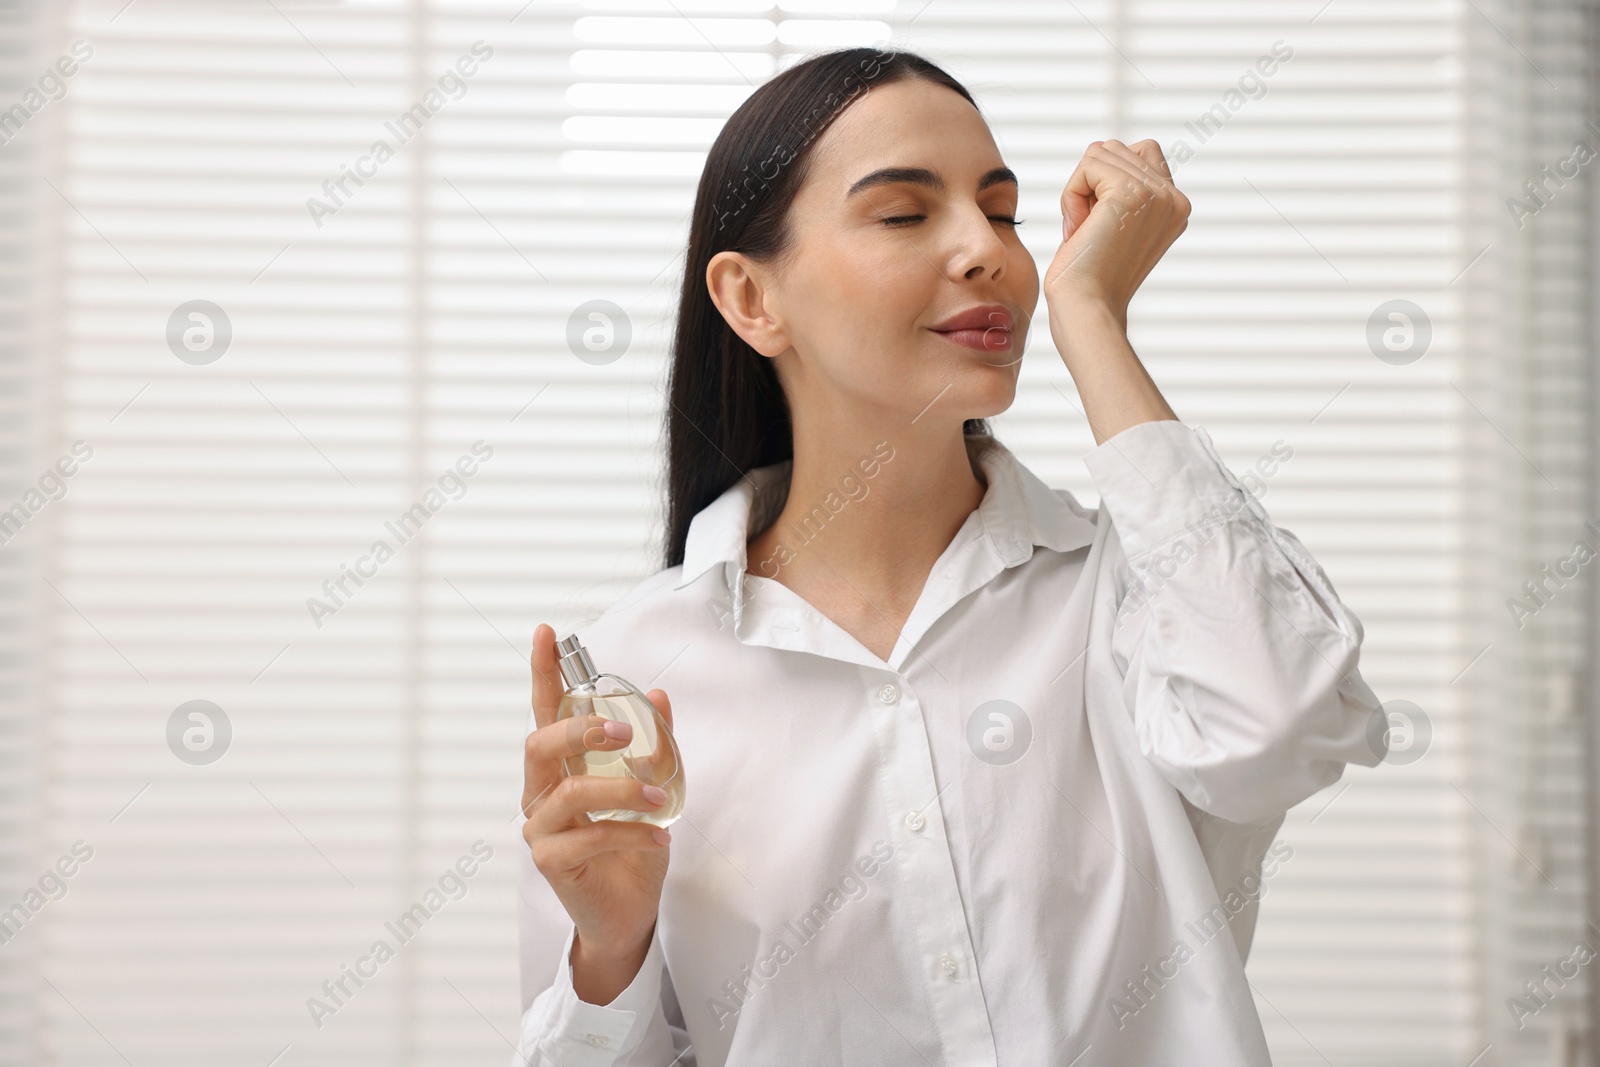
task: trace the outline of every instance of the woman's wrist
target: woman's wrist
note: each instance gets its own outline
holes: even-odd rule
[[[654,931],[653,923],[641,942],[618,948],[595,944],[584,939],[580,933],[575,935],[570,960],[574,990],[582,1001],[603,1006],[615,1000],[635,979],[648,953]]]
[[[1094,297],[1079,295],[1050,300],[1050,323],[1052,336],[1078,390],[1097,445],[1123,430],[1144,422],[1177,418],[1126,338],[1126,313]]]
[[[1059,352],[1070,368],[1075,358],[1083,353],[1126,344],[1127,307],[1098,295],[1080,290],[1054,292],[1047,295],[1050,328]]]

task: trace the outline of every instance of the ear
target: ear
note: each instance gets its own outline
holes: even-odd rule
[[[732,330],[762,356],[776,356],[792,346],[787,332],[771,312],[770,271],[739,252],[723,251],[713,256],[706,268],[706,283],[713,302]]]

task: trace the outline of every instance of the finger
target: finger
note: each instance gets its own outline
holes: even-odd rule
[[[525,762],[531,765],[550,764],[568,757],[592,751],[613,751],[627,747],[632,738],[633,726],[625,721],[613,720],[597,714],[572,716],[534,731],[527,736],[525,747]]]
[[[1096,141],[1091,144],[1066,184],[1061,201],[1064,219],[1064,237],[1069,237],[1089,215],[1093,205],[1108,194],[1124,187],[1131,181],[1143,183],[1142,173],[1106,148],[1106,142]]]
[[[1137,167],[1141,176],[1140,207],[1156,199],[1164,199],[1170,202],[1176,211],[1186,218],[1191,206],[1188,199],[1172,180],[1170,168],[1157,142],[1147,139],[1132,146],[1124,145],[1116,141],[1109,141],[1104,144],[1120,161],[1131,167]]]
[[[652,689],[647,695],[666,722],[670,731],[673,727],[673,722],[670,701],[665,691],[660,689]]]
[[[1146,139],[1130,147],[1165,177],[1165,188],[1178,212],[1187,220],[1192,206],[1188,197],[1178,188],[1173,180],[1170,165],[1157,142],[1151,139]]]
[[[542,623],[535,629],[530,660],[532,676],[532,704],[537,726],[543,727],[555,722],[562,697],[565,692],[561,677],[556,650],[556,632],[547,624]]]
[[[1169,163],[1166,159],[1158,142],[1153,139],[1144,139],[1128,147],[1144,159],[1169,181],[1173,178]]]
[[[591,751],[615,751],[625,747],[632,741],[632,724],[607,719],[597,715],[574,716],[532,731],[525,739],[523,813],[525,819],[539,798],[565,777],[564,759]]]
[[[535,835],[553,833],[589,823],[587,812],[618,809],[652,812],[661,808],[666,802],[647,799],[646,789],[657,789],[631,778],[578,775],[563,779],[533,804],[528,816],[525,833]]]
[[[1165,161],[1161,158],[1159,148],[1153,141],[1143,141],[1139,144],[1153,146],[1155,156],[1154,161],[1144,153],[1117,140],[1109,140],[1103,143],[1102,148],[1113,156],[1114,160],[1134,174],[1146,178],[1158,188],[1164,188],[1170,185],[1170,173],[1164,172],[1162,166]]]
[[[528,841],[535,863],[541,871],[557,872],[570,870],[599,854],[610,851],[635,850],[663,850],[670,844],[670,831],[647,823],[628,823],[606,820],[547,835],[535,835]],[[668,836],[668,842],[657,841],[654,835],[659,832]]]
[[[1074,232],[1090,212],[1093,202],[1096,175],[1090,173],[1090,161],[1087,152],[1070,175],[1062,193],[1061,204],[1064,220],[1064,238]]]
[[[1132,200],[1141,208],[1160,196],[1174,193],[1175,189],[1170,180],[1156,169],[1142,156],[1118,140],[1109,140],[1101,143],[1098,150],[1106,154],[1110,163],[1121,171],[1124,176],[1120,184],[1103,190],[1100,199],[1107,199],[1114,191],[1119,191]]]

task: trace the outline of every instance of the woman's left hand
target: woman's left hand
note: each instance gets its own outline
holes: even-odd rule
[[[1043,287],[1057,346],[1066,351],[1057,312],[1070,316],[1086,304],[1105,306],[1125,328],[1127,308],[1136,289],[1187,226],[1191,202],[1172,182],[1170,169],[1156,141],[1147,139],[1130,146],[1114,139],[1092,143],[1066,184],[1061,200],[1064,219],[1063,241],[1048,270]]]

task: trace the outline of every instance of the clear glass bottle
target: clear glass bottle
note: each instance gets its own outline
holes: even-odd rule
[[[680,753],[669,727],[648,697],[629,681],[613,674],[597,672],[588,652],[575,633],[557,642],[557,654],[566,692],[559,706],[557,720],[592,715],[630,724],[634,731],[627,747],[601,751],[589,750],[563,760],[568,776],[584,774],[611,777],[629,777],[660,788],[668,795],[665,803],[655,810],[611,809],[587,812],[594,820],[641,821],[667,828],[681,816],[685,799],[685,784]]]

